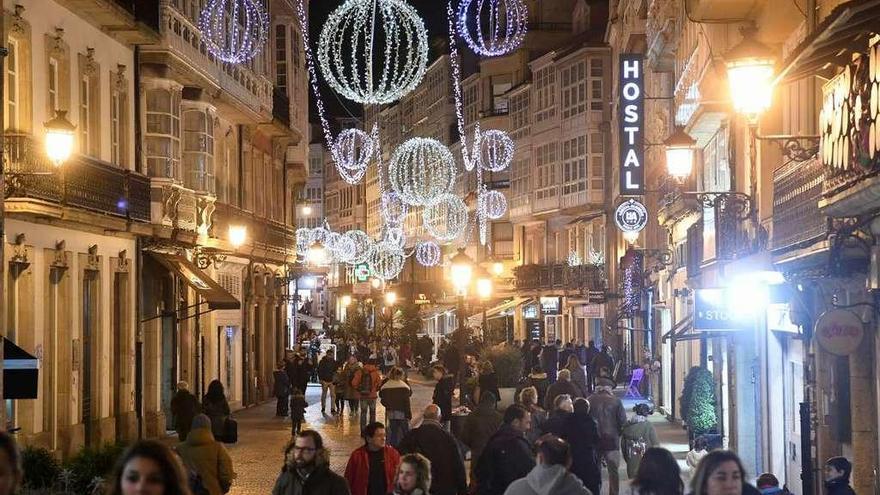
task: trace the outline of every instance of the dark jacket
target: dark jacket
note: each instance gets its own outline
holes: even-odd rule
[[[435,386],[432,398],[432,403],[436,404],[441,409],[442,419],[443,422],[450,420],[452,411],[452,403],[455,386],[455,381],[453,375],[447,374],[438,381]]]
[[[598,423],[600,437],[599,448],[600,451],[614,451],[620,449],[620,435],[623,427],[626,423],[627,419],[623,404],[620,399],[605,392],[599,392],[589,397],[591,415]]]
[[[848,480],[838,479],[834,480],[825,482],[825,486],[827,495],[855,495],[855,491],[849,486]]]
[[[539,373],[531,373],[525,378],[521,382],[520,388],[517,392],[517,397],[519,397],[519,393],[523,388],[530,387],[535,387],[538,395],[538,404],[543,405],[549,383],[548,378],[546,373],[543,372]]]
[[[594,377],[605,377],[613,380],[614,364],[613,358],[609,355],[603,352],[600,352],[595,355],[590,364],[591,372]]]
[[[554,410],[549,413],[547,420],[543,422],[541,428],[542,434],[552,434],[559,437],[562,437],[567,420],[573,414],[563,410]]]
[[[579,345],[575,347],[575,353],[580,363],[584,366],[588,365],[588,358],[587,347],[583,345]]]
[[[274,397],[284,397],[290,395],[290,383],[289,378],[287,374],[284,370],[277,370],[273,372],[274,382]]]
[[[291,397],[290,408],[291,419],[294,421],[303,421],[305,414],[305,409],[309,406],[303,394],[298,394]]]
[[[550,378],[550,383],[555,382],[557,367],[558,369],[558,356],[559,352],[554,344],[549,344],[544,346],[541,352],[540,359],[540,363],[543,370],[547,373]]]
[[[181,433],[190,431],[193,419],[199,412],[200,408],[197,398],[187,390],[178,390],[175,394],[171,401],[170,407],[176,430]],[[181,438],[182,442],[186,438]]]
[[[572,461],[570,471],[578,477],[591,492],[598,495],[601,484],[601,475],[597,448],[599,440],[598,425],[591,415],[574,413],[565,418],[563,425],[561,437],[569,442],[571,447]]]
[[[403,411],[408,419],[412,418],[410,399],[412,394],[412,390],[406,382],[399,380],[388,380],[381,387],[378,394],[382,404],[386,409],[386,411]]]
[[[412,453],[419,453],[431,460],[431,474],[432,482],[430,491],[431,495],[465,495],[467,488],[467,483],[465,467],[455,439],[450,433],[443,429],[439,422],[426,420],[420,427],[412,430],[404,437],[399,446],[399,450],[402,455]]]
[[[510,484],[514,481],[525,476],[535,465],[535,460],[530,446],[524,435],[509,425],[505,424],[491,437],[478,461],[474,470],[474,474],[478,488],[477,492],[481,495],[502,495]]]
[[[545,396],[544,405],[545,409],[549,411],[554,409],[554,402],[559,395],[566,394],[570,395],[573,400],[584,395],[579,389],[579,388],[570,381],[559,380],[548,387]]]
[[[285,467],[280,474],[270,495],[350,495],[348,484],[343,477],[331,471],[328,465],[319,465],[304,481],[295,468]]]
[[[320,360],[317,368],[317,372],[319,380],[323,382],[332,382],[333,378],[337,365],[336,361],[331,357],[327,355]]]
[[[501,425],[503,420],[502,415],[495,410],[495,404],[494,400],[489,400],[488,396],[484,396],[481,400],[480,404],[469,414],[465,421],[461,434],[461,441],[471,449],[471,455],[472,465],[475,465],[479,458],[488,441]]]
[[[225,438],[225,422],[230,414],[230,409],[227,401],[225,397],[213,400],[206,395],[202,401],[202,408],[204,413],[211,419],[212,427],[212,432],[215,438]]]
[[[488,392],[494,395],[496,402],[500,400],[500,394],[497,374],[493,372],[489,374],[480,374],[477,383],[481,395]]]

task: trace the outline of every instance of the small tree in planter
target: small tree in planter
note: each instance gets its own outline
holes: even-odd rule
[[[515,389],[522,375],[523,367],[522,356],[519,350],[515,347],[502,344],[488,348],[482,354],[481,358],[488,361],[493,365],[498,381],[499,389],[501,389],[502,397],[506,394],[511,397],[504,397],[501,401],[503,406],[509,405],[513,403],[513,397],[515,393]]]
[[[54,487],[61,473],[61,465],[47,449],[29,446],[22,449],[21,455],[24,474],[23,484],[25,493],[40,493],[47,492]]]
[[[717,431],[716,403],[714,378],[711,372],[703,367],[693,367],[686,378],[681,397],[682,415],[687,424],[690,435],[696,436]]]

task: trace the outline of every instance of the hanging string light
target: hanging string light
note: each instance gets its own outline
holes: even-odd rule
[[[468,224],[468,211],[467,206],[463,200],[454,194],[447,193],[440,196],[435,203],[424,208],[422,213],[424,229],[431,235],[442,242],[450,242],[463,234]]]
[[[468,149],[467,138],[463,109],[463,102],[461,84],[461,73],[459,57],[456,41],[456,28],[454,12],[452,4],[453,0],[449,0],[447,4],[447,15],[449,34],[450,61],[453,93],[454,97],[454,104],[456,115],[456,122],[459,133],[464,168],[468,171],[473,170],[479,157],[480,126],[479,122],[475,123],[475,131],[473,147],[472,151]]]
[[[496,190],[484,191],[479,195],[478,206],[478,213],[479,215],[492,220],[497,220],[504,216],[507,211],[508,204],[504,194]]]
[[[360,230],[349,230],[344,235],[351,240],[354,246],[354,251],[349,261],[352,264],[360,264],[368,261],[374,247],[374,243],[366,233]]]
[[[527,32],[528,16],[528,8],[523,0],[461,0],[458,12],[458,30],[461,36],[473,51],[479,55],[491,57],[504,55],[513,51],[521,45]]]
[[[573,267],[578,266],[583,264],[580,255],[575,250],[571,250],[567,257],[567,262],[568,266]]]
[[[323,27],[319,40],[318,51],[318,60],[325,79],[336,92],[348,99],[363,104],[386,104],[394,102],[414,89],[422,79],[426,70],[428,55],[428,42],[427,31],[416,10],[403,0],[348,0],[331,14]],[[382,59],[376,60],[373,54],[384,54]],[[377,42],[385,45],[374,47]]]
[[[394,279],[402,270],[405,260],[404,252],[394,245],[383,241],[376,244],[375,248],[370,257],[369,263],[371,272],[375,277],[384,280]]]
[[[268,15],[260,0],[209,0],[199,15],[199,29],[202,35],[201,40],[212,55],[223,62],[239,64],[254,58],[264,46],[268,35],[269,23]]]
[[[393,191],[386,191],[381,194],[381,214],[386,223],[393,225],[399,225],[403,223],[408,213],[408,206],[403,200],[399,194]]]
[[[455,166],[454,157],[447,147],[435,139],[429,138],[416,137],[406,141],[395,150],[388,167],[389,179],[393,189],[399,194],[402,200],[410,205],[419,206],[429,205],[437,201],[441,194],[447,193],[452,187],[455,179]]]
[[[322,227],[315,227],[310,230],[310,244],[317,243],[321,244],[325,243],[327,237],[329,233],[329,229]]]
[[[333,259],[334,260],[341,263],[350,263],[356,253],[356,246],[355,241],[346,235],[334,232],[331,232],[327,237],[325,244],[330,252]]]
[[[403,228],[395,226],[387,227],[384,232],[383,241],[396,247],[402,250],[406,243],[406,237]]]
[[[423,241],[416,245],[415,253],[416,259],[422,266],[431,267],[439,265],[441,258],[441,249],[437,243],[432,241]]]
[[[374,152],[374,139],[364,131],[356,128],[350,128],[343,131],[336,137],[331,150],[338,171],[341,177],[350,184],[358,184],[365,174]],[[377,129],[374,125],[373,133],[377,133]]]
[[[513,159],[515,143],[506,132],[500,130],[492,129],[481,132],[480,140],[480,164],[485,171],[499,172],[507,169]]]
[[[304,256],[306,255],[311,244],[311,229],[307,228],[300,228],[296,230],[295,235],[296,253],[300,256]]]

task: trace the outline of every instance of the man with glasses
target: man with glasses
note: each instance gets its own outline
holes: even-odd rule
[[[345,479],[330,470],[328,453],[324,448],[322,438],[319,433],[313,430],[303,430],[294,437],[285,450],[285,463],[272,491],[272,495],[351,495]]]

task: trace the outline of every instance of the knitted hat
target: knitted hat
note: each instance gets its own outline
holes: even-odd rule
[[[211,429],[211,420],[207,415],[203,414],[199,414],[194,417],[192,424],[192,429],[204,428]]]

